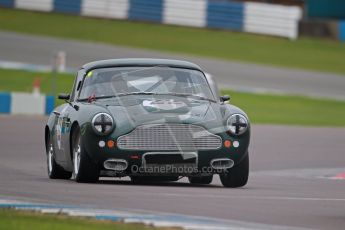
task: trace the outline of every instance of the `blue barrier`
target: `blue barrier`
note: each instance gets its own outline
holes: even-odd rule
[[[1,93],[0,91],[0,113],[5,113],[7,114],[11,112],[11,94],[9,93]]]
[[[53,11],[58,12],[76,14],[80,14],[81,12],[81,4],[82,0],[54,0],[54,2]]]
[[[45,112],[45,114],[49,115],[54,109],[55,100],[54,96],[46,96]]]
[[[0,6],[11,8],[15,7],[14,6],[14,0],[0,0]]]
[[[268,34],[296,39],[298,34],[298,22],[302,16],[302,8],[293,6],[278,6],[274,4],[247,2],[243,3],[235,1],[225,0],[191,0],[187,1],[179,0],[126,0],[122,1],[108,0],[101,0],[103,1],[94,0],[86,2],[86,0],[50,0],[54,2],[52,11],[66,13],[87,15],[108,18],[115,18],[156,22],[169,24],[226,29],[263,34]],[[35,9],[39,11],[51,11],[50,6],[43,9],[41,4],[35,1],[31,3],[25,3],[33,6],[28,9]],[[15,7],[20,6],[13,0],[0,0],[0,6],[9,7]],[[117,4],[122,7],[116,8]],[[116,10],[116,13],[112,12]]]
[[[0,114],[25,114],[48,115],[54,110],[55,102],[55,98],[52,96],[39,95],[39,98],[37,98],[33,95],[29,93],[20,93],[0,92]],[[43,100],[39,99],[43,97]]]
[[[163,0],[130,0],[130,5],[129,9],[128,14],[129,19],[136,20],[151,21],[158,22],[162,22],[163,6]]]
[[[207,10],[207,27],[213,28],[217,28],[237,30],[242,30],[244,21],[244,4],[242,3],[231,2],[225,1],[208,1]]]
[[[340,21],[338,25],[339,27],[339,40],[341,41],[345,41],[345,21]]]

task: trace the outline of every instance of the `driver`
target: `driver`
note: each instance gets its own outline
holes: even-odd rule
[[[112,89],[114,94],[129,93],[130,91],[127,82],[124,78],[124,76],[120,75],[116,75],[112,77],[111,83]]]

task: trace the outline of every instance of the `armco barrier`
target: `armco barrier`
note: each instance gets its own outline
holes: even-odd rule
[[[107,0],[83,0],[82,3],[82,12],[81,14],[86,16],[101,17],[109,18],[122,19],[128,19],[129,1],[127,0],[115,0],[111,1]]]
[[[245,4],[245,10],[244,31],[249,32],[263,34],[267,34],[285,37],[296,39],[298,35],[298,22],[302,17],[302,10],[298,7],[275,5],[270,4],[258,3],[249,2]]]
[[[82,0],[54,0],[54,8],[53,8],[55,12],[69,13],[76,14],[80,14],[81,12],[81,4]]]
[[[40,11],[44,11],[48,12],[53,10],[53,0],[16,0],[15,3],[15,7],[20,9],[35,10]]]
[[[5,114],[16,114],[39,115],[48,115],[53,111],[54,107],[54,96],[36,95],[29,93],[19,93],[15,92],[12,93],[0,92],[0,113]]]
[[[206,16],[207,2],[204,0],[165,0],[164,5],[163,19],[163,23],[168,24],[178,25],[182,25],[196,27],[206,27]]]
[[[297,38],[298,34],[298,22],[302,16],[302,11],[300,7],[292,6],[285,6],[273,4],[246,2],[245,3],[226,0],[0,0],[0,6],[6,7],[42,11],[48,11],[67,13],[106,18],[127,19],[131,20],[150,21],[168,24],[189,26],[196,27],[205,27],[234,30],[255,33],[272,35],[286,37],[293,39]]]
[[[14,6],[14,1],[16,0],[0,0],[0,6],[11,8],[15,7]]]
[[[207,8],[207,26],[211,28],[222,28],[241,31],[243,30],[244,16],[244,7],[245,5],[243,3],[235,2],[212,1],[208,3]]]
[[[130,5],[128,13],[128,18],[131,20],[142,20],[147,21],[162,22],[163,2],[163,0],[130,0]]]
[[[0,113],[6,113],[6,114],[10,113],[11,109],[11,95],[8,93],[1,93],[0,91]]]

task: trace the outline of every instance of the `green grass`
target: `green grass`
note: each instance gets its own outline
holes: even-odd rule
[[[107,230],[145,230],[164,229],[168,230],[173,228],[155,228],[143,225],[137,224],[127,224],[116,222],[93,220],[95,219],[79,218],[73,218],[62,215],[53,215],[43,214],[31,212],[17,211],[10,209],[0,209],[0,229],[7,230],[74,230],[100,230],[98,229]]]
[[[202,29],[162,25],[150,23],[145,23],[100,19],[88,18],[70,15],[38,13],[14,10],[0,9],[0,29],[4,30],[35,34],[100,42],[119,45],[182,53],[234,60],[288,67],[290,67],[345,74],[345,43],[341,43],[329,40],[314,39],[308,38],[301,38],[296,41],[290,41],[286,39],[266,36],[262,36],[226,31]]]
[[[14,70],[0,69],[0,91],[6,91],[13,92],[11,91],[25,92],[32,92],[35,79],[39,79],[41,86],[41,92],[47,94],[51,94],[52,90],[52,74],[44,72],[33,72],[18,70]],[[56,84],[57,82],[56,89],[57,93],[62,92],[70,92],[74,81],[74,76],[69,74],[56,74]]]
[[[345,126],[345,102],[341,101],[321,99],[315,99],[299,96],[289,96],[257,94],[234,92],[226,90],[223,90],[223,94],[232,95],[231,104],[238,106],[246,112],[253,123],[270,124],[306,125],[309,126]]]
[[[345,126],[345,102],[332,100],[313,99],[300,96],[272,95],[244,93],[223,90],[223,94],[227,94],[231,95],[231,103],[238,106],[246,111],[253,123],[270,124],[308,125],[327,126]],[[0,91],[20,91],[31,92],[34,79],[37,78],[41,80],[41,91],[46,94],[51,92],[51,73],[37,73],[18,70],[8,70],[0,69]],[[74,75],[60,74],[57,77],[57,92],[70,92],[74,79]],[[64,102],[60,100],[56,102],[60,104]]]
[[[52,73],[44,72],[33,72],[18,70],[14,70],[0,69],[0,91],[11,92],[33,92],[33,84],[36,78],[40,81],[41,91],[42,93],[52,95],[53,89],[52,84],[53,86],[52,79]],[[74,75],[67,74],[63,74],[59,73],[60,74],[56,74],[56,95],[59,93],[67,93],[71,92],[74,80]],[[55,105],[59,105],[65,102],[57,99],[55,101]]]

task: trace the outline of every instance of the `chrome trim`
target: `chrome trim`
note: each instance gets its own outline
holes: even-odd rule
[[[190,124],[166,123],[160,124],[147,124],[138,126],[129,133],[121,136],[117,138],[117,146],[119,149],[130,150],[138,150],[157,151],[161,150],[174,151],[186,151],[190,150],[194,151],[203,150],[214,150],[222,147],[222,139],[221,137],[210,132],[201,126]]]
[[[234,165],[234,161],[228,158],[219,158],[211,160],[210,164],[212,168],[217,170],[218,169],[228,169],[233,167]],[[214,164],[218,162],[223,162],[221,161],[225,162],[223,161],[227,162],[228,165],[223,166],[219,166],[215,165]]]
[[[48,171],[50,175],[53,169],[53,155],[54,151],[53,146],[54,145],[50,144],[48,154]]]
[[[105,161],[104,161],[103,165],[105,169],[117,171],[122,171],[126,170],[128,166],[128,162],[126,160],[122,159],[109,159]],[[124,163],[125,165],[124,167],[119,169],[115,167],[117,167],[118,166],[112,167],[111,167],[106,163],[112,163],[110,162],[120,163]]]
[[[61,113],[55,110],[54,109],[53,113],[58,116],[60,116]]]
[[[114,121],[113,117],[110,114],[102,112],[101,113],[97,113],[92,119],[91,124],[92,128],[96,134],[101,135],[106,135],[112,132],[114,128]],[[103,133],[99,132],[95,127],[94,123],[97,117],[101,115],[102,115],[102,114],[106,116],[111,119],[112,125],[111,129],[107,132]]]
[[[234,135],[239,136],[246,132],[248,128],[249,124],[248,120],[244,115],[239,113],[234,113],[236,114],[233,114],[229,117],[228,118],[226,123],[227,129],[230,133]],[[246,127],[245,127],[237,133],[232,130],[233,125],[228,123],[230,122],[229,121],[234,117],[235,117],[238,116],[245,121],[246,125]]]

